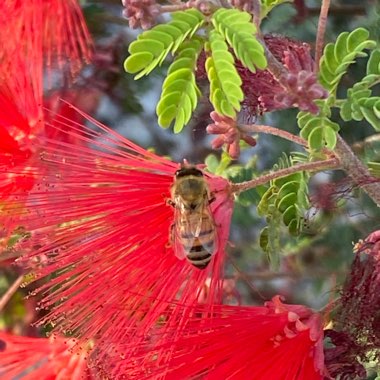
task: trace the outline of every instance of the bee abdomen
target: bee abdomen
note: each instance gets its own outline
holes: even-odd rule
[[[187,255],[187,258],[190,263],[199,269],[205,269],[209,263],[212,255],[203,248],[202,245],[198,245],[200,246],[194,246],[192,247]]]

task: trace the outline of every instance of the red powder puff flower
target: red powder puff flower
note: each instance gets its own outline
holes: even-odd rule
[[[62,139],[69,139],[70,135],[61,133],[45,124],[44,119],[52,118],[53,112],[68,117],[75,114],[77,122],[83,122],[83,118],[75,112],[65,103],[57,100],[57,93],[50,94],[43,105],[51,110],[44,113],[42,105],[43,101],[42,61],[40,67],[29,63],[20,51],[12,57],[11,63],[6,60],[0,65],[0,165],[4,174],[0,179],[0,197],[3,199],[16,190],[30,191],[34,183],[34,175],[30,163],[38,152],[33,144],[33,140],[37,139],[44,135],[51,138]],[[98,94],[88,89],[73,91],[65,93],[66,98],[80,102],[86,101],[87,110],[91,111],[97,106]]]
[[[120,373],[130,379],[168,380],[187,379],[218,380],[222,379],[241,380],[245,379],[266,380],[270,379],[311,380],[322,379],[324,374],[323,331],[321,316],[302,305],[285,305],[278,296],[261,307],[249,307],[214,305],[209,318],[199,317],[195,311],[202,312],[202,306],[197,306],[180,335],[173,329],[171,338],[167,335],[166,342],[145,352],[141,351],[139,356],[121,362],[125,365],[120,367]],[[125,342],[125,351],[129,348],[129,342]]]
[[[88,380],[92,378],[89,373],[85,357],[85,353],[74,353],[71,349],[76,342],[72,339],[65,339],[60,337],[42,338],[33,338],[13,335],[5,332],[0,332],[0,378],[3,380],[13,380],[17,379],[30,380]]]
[[[2,53],[10,59],[15,51],[23,50],[23,54],[28,58],[30,65],[39,65],[39,62],[35,62],[30,59],[42,54],[49,69],[56,66],[61,69],[69,67],[71,73],[77,72],[83,63],[90,60],[92,52],[92,42],[80,7],[77,0],[30,0],[26,1],[6,0],[0,4],[0,17],[2,28],[0,40],[2,44]]]
[[[266,44],[276,59],[283,63],[289,72],[286,77],[281,78],[281,84],[268,70],[260,71],[254,74],[250,73],[246,68],[239,64],[237,68],[243,80],[243,89],[245,96],[243,103],[244,108],[249,115],[256,115],[260,113],[289,108],[297,105],[301,110],[316,113],[318,109],[314,102],[315,99],[324,98],[328,95],[325,89],[317,82],[317,78],[314,72],[314,62],[310,52],[310,46],[305,43],[281,36],[266,35],[264,38]]]
[[[35,136],[42,129],[41,114],[42,116],[41,103],[42,93],[39,95],[34,84],[38,83],[38,78],[32,80],[27,70],[25,61],[19,56],[15,56],[12,65],[1,65],[0,72],[0,167],[3,174],[0,178],[0,198],[3,199],[16,190],[29,191],[33,185],[33,176],[29,168],[29,162],[33,154],[32,141]],[[40,78],[42,82],[42,76]]]
[[[326,364],[331,376],[344,379],[353,378],[363,378],[366,373],[363,363],[373,360],[378,360],[380,353],[380,230],[370,234],[364,241],[360,241],[355,247],[356,255],[352,265],[350,273],[343,288],[341,297],[338,301],[334,321],[334,330],[328,330],[326,335],[330,338],[333,346],[326,350]]]
[[[174,218],[174,209],[168,202],[174,175],[179,165],[145,150],[132,143],[80,111],[96,129],[86,128],[60,116],[54,123],[54,127],[91,145],[85,146],[43,138],[35,139],[34,146],[41,153],[33,168],[38,174],[40,166],[47,166],[53,175],[49,177],[42,175],[36,179],[35,189],[29,194],[15,194],[8,202],[22,202],[26,204],[25,210],[15,211],[13,215],[0,215],[0,224],[7,225],[10,219],[15,218],[31,233],[31,238],[16,248],[27,252],[21,261],[30,262],[32,258],[46,257],[47,261],[40,269],[34,271],[36,278],[49,277],[48,282],[37,291],[44,296],[40,306],[52,309],[43,322],[53,321],[56,330],[67,330],[86,341],[95,338],[108,352],[121,341],[139,339],[149,331],[175,302],[180,301],[191,306],[196,301],[207,278],[212,278],[205,303],[220,301],[223,294],[223,288],[220,280],[224,261],[224,249],[228,236],[233,203],[229,190],[229,184],[225,179],[205,173],[206,181],[215,199],[210,205],[217,232],[217,251],[206,269],[198,270],[186,260],[178,260],[169,241],[169,230]],[[34,251],[28,247],[42,247]]]
[[[44,115],[46,121],[53,121],[57,114],[69,120],[73,123],[81,124],[85,122],[85,118],[77,112],[75,110],[70,103],[74,104],[88,114],[93,114],[97,109],[101,95],[100,91],[91,88],[78,86],[65,91],[55,91],[51,93],[45,98],[44,105],[48,110]],[[70,134],[63,132],[59,129],[52,127],[49,123],[45,123],[44,128],[44,134],[48,139],[77,144],[83,143],[82,139],[76,139],[76,134]]]

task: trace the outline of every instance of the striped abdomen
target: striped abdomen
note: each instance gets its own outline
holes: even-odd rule
[[[210,261],[215,249],[215,229],[213,221],[209,215],[205,213],[201,217],[201,222],[199,216],[196,221],[194,216],[183,218],[179,227],[179,237],[183,246],[188,261],[193,265],[199,269],[205,269]]]

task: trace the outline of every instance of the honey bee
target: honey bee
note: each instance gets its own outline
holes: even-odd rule
[[[174,183],[171,188],[171,193],[172,199],[168,202],[175,208],[175,216],[173,225],[171,227],[171,242],[174,248],[176,256],[180,259],[186,258],[190,263],[199,269],[205,269],[211,260],[212,255],[216,252],[217,248],[216,227],[209,205],[215,198],[211,196],[209,188],[202,171],[193,166],[188,165],[184,165],[175,174]]]

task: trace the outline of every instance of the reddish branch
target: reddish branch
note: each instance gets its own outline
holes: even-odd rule
[[[316,63],[315,70],[317,73],[319,66],[319,62],[321,57],[324,44],[324,37],[326,28],[328,13],[330,2],[330,0],[323,0],[322,3],[319,19],[318,24],[318,28],[316,41],[315,56],[315,61]]]
[[[357,157],[345,141],[338,135],[338,138],[336,146],[335,151],[340,160],[342,167],[346,172],[354,181],[358,185],[369,195],[376,204],[380,207],[380,183],[378,179],[374,179],[370,174],[367,168]]]
[[[1,298],[0,301],[0,313],[12,297],[22,283],[24,279],[24,277],[25,276],[21,275],[15,281]]]
[[[249,133],[261,133],[268,134],[284,138],[285,139],[293,142],[302,146],[308,147],[307,146],[307,141],[300,137],[293,134],[289,132],[278,128],[265,125],[258,125],[252,124],[254,125],[239,125],[239,129],[244,132]]]
[[[231,192],[237,194],[244,191],[251,189],[269,182],[270,181],[278,178],[285,177],[291,174],[302,171],[319,171],[328,169],[339,168],[339,161],[335,158],[330,159],[305,163],[301,163],[290,167],[275,171],[246,182],[231,184]]]

